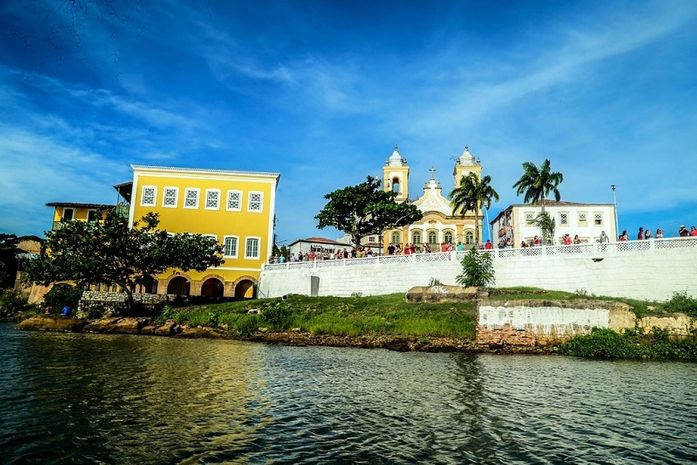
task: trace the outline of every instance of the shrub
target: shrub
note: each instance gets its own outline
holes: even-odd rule
[[[0,318],[7,317],[13,317],[20,313],[34,312],[38,313],[39,309],[36,305],[29,304],[26,296],[15,290],[0,290]]]
[[[288,329],[291,325],[292,320],[291,315],[291,310],[284,301],[275,301],[277,302],[272,302],[264,306],[261,315],[262,321],[272,327],[273,329],[282,331]]]
[[[686,292],[675,292],[670,300],[664,304],[664,308],[671,312],[684,313],[693,317],[697,317],[697,298],[690,297]]]
[[[466,287],[489,287],[493,285],[495,281],[494,271],[491,253],[480,252],[475,249],[470,249],[461,262],[463,269],[463,273],[456,278],[457,283]]]
[[[77,308],[78,304],[83,292],[83,288],[74,286],[66,283],[59,283],[54,285],[44,297],[44,304],[53,308],[54,312],[59,312],[64,306],[68,306],[74,309]]]

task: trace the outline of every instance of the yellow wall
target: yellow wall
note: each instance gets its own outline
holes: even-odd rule
[[[64,209],[73,209],[74,211],[73,219],[76,220],[87,221],[88,215],[89,210],[96,210],[95,208],[77,207],[68,207],[58,206],[54,208],[53,221],[55,223],[60,222],[63,217],[63,213]]]
[[[273,220],[277,175],[265,174],[219,172],[215,171],[142,168],[134,167],[134,181],[129,218],[131,224],[150,211],[159,214],[160,228],[175,233],[185,232],[216,236],[218,242],[223,245],[225,236],[238,236],[237,258],[225,258],[223,265],[201,272],[191,271],[178,273],[192,282],[191,295],[200,295],[196,281],[202,281],[211,276],[222,278],[226,287],[225,296],[234,292],[233,284],[244,276],[257,282],[263,264],[271,254],[273,235]],[[240,190],[240,211],[227,211],[227,190]],[[245,258],[247,237],[259,237],[259,258]],[[251,191],[263,193],[262,212],[249,211],[249,195]],[[186,188],[198,188],[198,208],[184,208]],[[218,209],[206,209],[206,189],[216,189],[220,191]],[[143,186],[154,186],[156,190],[155,206],[142,205]],[[165,187],[177,188],[176,207],[163,207]],[[170,270],[157,278],[161,282],[174,276],[176,271]],[[165,293],[166,289],[157,288],[159,293]]]

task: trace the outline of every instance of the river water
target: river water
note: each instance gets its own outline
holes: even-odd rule
[[[20,332],[8,324],[0,324],[0,463],[110,463],[133,464],[249,463],[256,464],[283,463],[447,464],[482,463],[697,463],[697,364],[589,361],[555,356],[514,356],[414,353],[319,347],[290,347],[217,340],[177,340],[157,337]]]

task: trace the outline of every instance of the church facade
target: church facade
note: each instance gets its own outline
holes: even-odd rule
[[[467,247],[475,247],[475,224],[479,223],[480,237],[482,220],[481,211],[476,212],[468,211],[464,216],[458,211],[454,212],[447,196],[454,187],[458,186],[463,176],[474,173],[481,178],[481,162],[475,158],[467,146],[456,160],[453,170],[453,186],[444,193],[441,185],[435,178],[435,170],[431,169],[431,178],[424,186],[422,195],[414,199],[409,199],[409,179],[410,169],[406,159],[401,154],[396,146],[383,168],[383,190],[396,193],[396,202],[409,202],[416,206],[423,214],[423,218],[419,222],[396,229],[386,231],[382,239],[385,249],[391,245],[396,246],[416,245],[416,251],[439,251],[441,244],[463,244]]]

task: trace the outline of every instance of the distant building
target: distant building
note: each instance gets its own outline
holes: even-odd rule
[[[100,219],[98,213],[101,209],[103,217],[104,212],[115,207],[115,205],[90,203],[60,202],[50,202],[45,205],[54,208],[52,230],[60,226],[61,222],[75,220],[91,222],[95,222]]]
[[[469,211],[463,216],[459,211],[454,212],[449,198],[443,195],[441,184],[435,179],[435,169],[431,169],[431,178],[424,186],[422,195],[414,200],[409,200],[409,175],[410,169],[405,159],[396,146],[383,168],[383,187],[385,191],[391,191],[397,194],[396,201],[413,203],[423,214],[423,218],[417,223],[384,232],[382,244],[385,249],[391,244],[398,245],[415,244],[418,250],[427,247],[434,251],[442,243],[456,244],[460,242],[471,246],[475,244],[475,225],[478,223],[481,237],[481,210],[475,212]],[[466,146],[464,151],[456,160],[453,171],[453,187],[459,186],[463,176],[473,173],[481,178],[482,167],[480,161],[476,159]]]
[[[374,254],[378,254],[380,250],[381,246],[379,242],[379,235],[375,234],[372,235],[364,236],[361,240],[360,246],[364,249],[370,249]],[[353,239],[351,235],[347,233],[337,239],[337,242],[350,246],[350,248],[353,248]]]
[[[320,253],[328,252],[330,253],[334,253],[345,250],[351,251],[352,245],[341,242],[321,237],[311,237],[306,239],[300,239],[295,241],[288,246],[291,255],[306,254],[311,252]]]
[[[589,243],[598,241],[603,230],[613,242],[618,237],[615,219],[615,206],[611,204],[591,204],[561,201],[546,201],[545,210],[555,221],[555,231],[552,243],[560,244],[564,235],[569,234],[572,238],[577,235],[582,243]],[[535,220],[541,212],[541,205],[519,204],[514,204],[503,210],[490,222],[494,246],[505,247],[507,243],[515,247],[519,247],[523,241],[531,243],[535,236],[542,237],[541,229],[535,224]]]

